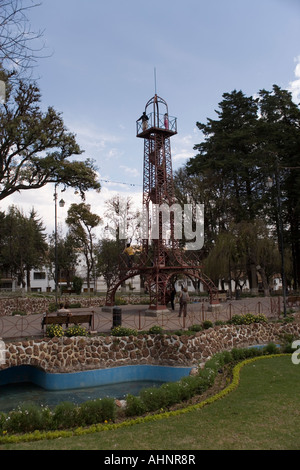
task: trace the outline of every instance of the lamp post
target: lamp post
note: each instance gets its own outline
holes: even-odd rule
[[[281,274],[282,278],[283,300],[283,308],[284,318],[287,314],[286,301],[286,282],[285,269],[284,252],[283,229],[283,224],[281,212],[282,205],[281,204],[281,189],[278,172],[278,164],[277,169],[275,175],[276,186],[277,192],[277,196],[278,218],[279,240],[279,244],[281,256]],[[266,184],[269,189],[273,186],[273,178],[269,177]]]
[[[4,81],[2,80],[0,80],[0,104],[4,104],[6,101],[6,85]]]
[[[55,186],[54,200],[55,202],[55,300],[56,306],[57,308],[58,300],[58,257],[57,236],[57,187],[59,183],[56,183]],[[59,202],[59,206],[64,208],[65,202],[62,198]]]

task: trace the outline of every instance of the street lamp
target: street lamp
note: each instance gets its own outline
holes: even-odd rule
[[[57,236],[57,187],[59,183],[56,183],[55,186],[54,200],[55,202],[55,298],[56,308],[58,304],[58,257]],[[59,202],[59,207],[64,207],[65,203],[65,202],[62,198]]]
[[[281,190],[280,183],[277,171],[275,175],[277,194],[278,217],[279,231],[279,243],[281,255],[281,274],[282,278],[283,300],[283,308],[284,318],[287,314],[286,301],[286,282],[285,269],[284,252],[283,229],[283,223],[281,213]],[[270,189],[273,185],[273,179],[269,176],[265,185]]]

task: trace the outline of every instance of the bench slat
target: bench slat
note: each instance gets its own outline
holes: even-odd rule
[[[54,316],[45,316],[42,321],[42,328],[46,325],[50,325],[57,324],[61,325],[65,324],[67,328],[69,324],[77,324],[88,323],[90,327],[92,326],[92,322],[93,314],[87,314],[85,315],[66,315],[58,316],[60,315]]]

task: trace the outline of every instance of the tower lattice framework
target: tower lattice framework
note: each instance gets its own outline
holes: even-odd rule
[[[175,222],[174,211],[170,210],[176,203],[173,179],[171,148],[171,137],[177,134],[177,118],[169,116],[168,106],[165,100],[156,94],[146,104],[144,113],[137,122],[137,137],[144,140],[143,201],[143,235],[141,252],[137,260],[129,267],[123,262],[120,269],[120,278],[117,283],[108,290],[106,305],[113,305],[116,290],[126,280],[137,275],[142,276],[150,298],[149,310],[154,312],[164,310],[169,299],[169,293],[173,277],[182,274],[195,279],[199,279],[207,290],[212,302],[217,290],[211,280],[204,274],[196,257],[190,256],[183,250],[175,236]],[[164,208],[167,216],[164,216]]]

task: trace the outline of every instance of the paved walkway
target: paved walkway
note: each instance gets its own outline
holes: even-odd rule
[[[218,320],[226,321],[236,314],[244,314],[248,313],[259,314],[263,314],[269,317],[278,317],[278,298],[255,298],[239,300],[234,300],[221,303],[219,307],[210,312],[208,302],[198,302],[189,304],[186,318],[178,317],[179,305],[175,304],[175,310],[166,312],[160,313],[155,317],[147,315],[148,305],[130,305],[120,306],[121,312],[121,322],[122,326],[138,330],[148,330],[151,326],[158,325],[166,330],[175,331],[179,329],[186,328],[192,325],[201,323],[205,320],[210,320],[214,322]],[[43,315],[41,314],[21,316],[4,316],[0,317],[0,338],[6,339],[11,338],[23,338],[43,335],[42,334],[41,324]],[[112,311],[108,312],[104,312],[101,307],[93,308],[94,316],[93,330],[99,332],[108,333],[112,328],[114,321]],[[74,309],[73,314],[85,312],[88,309]]]

